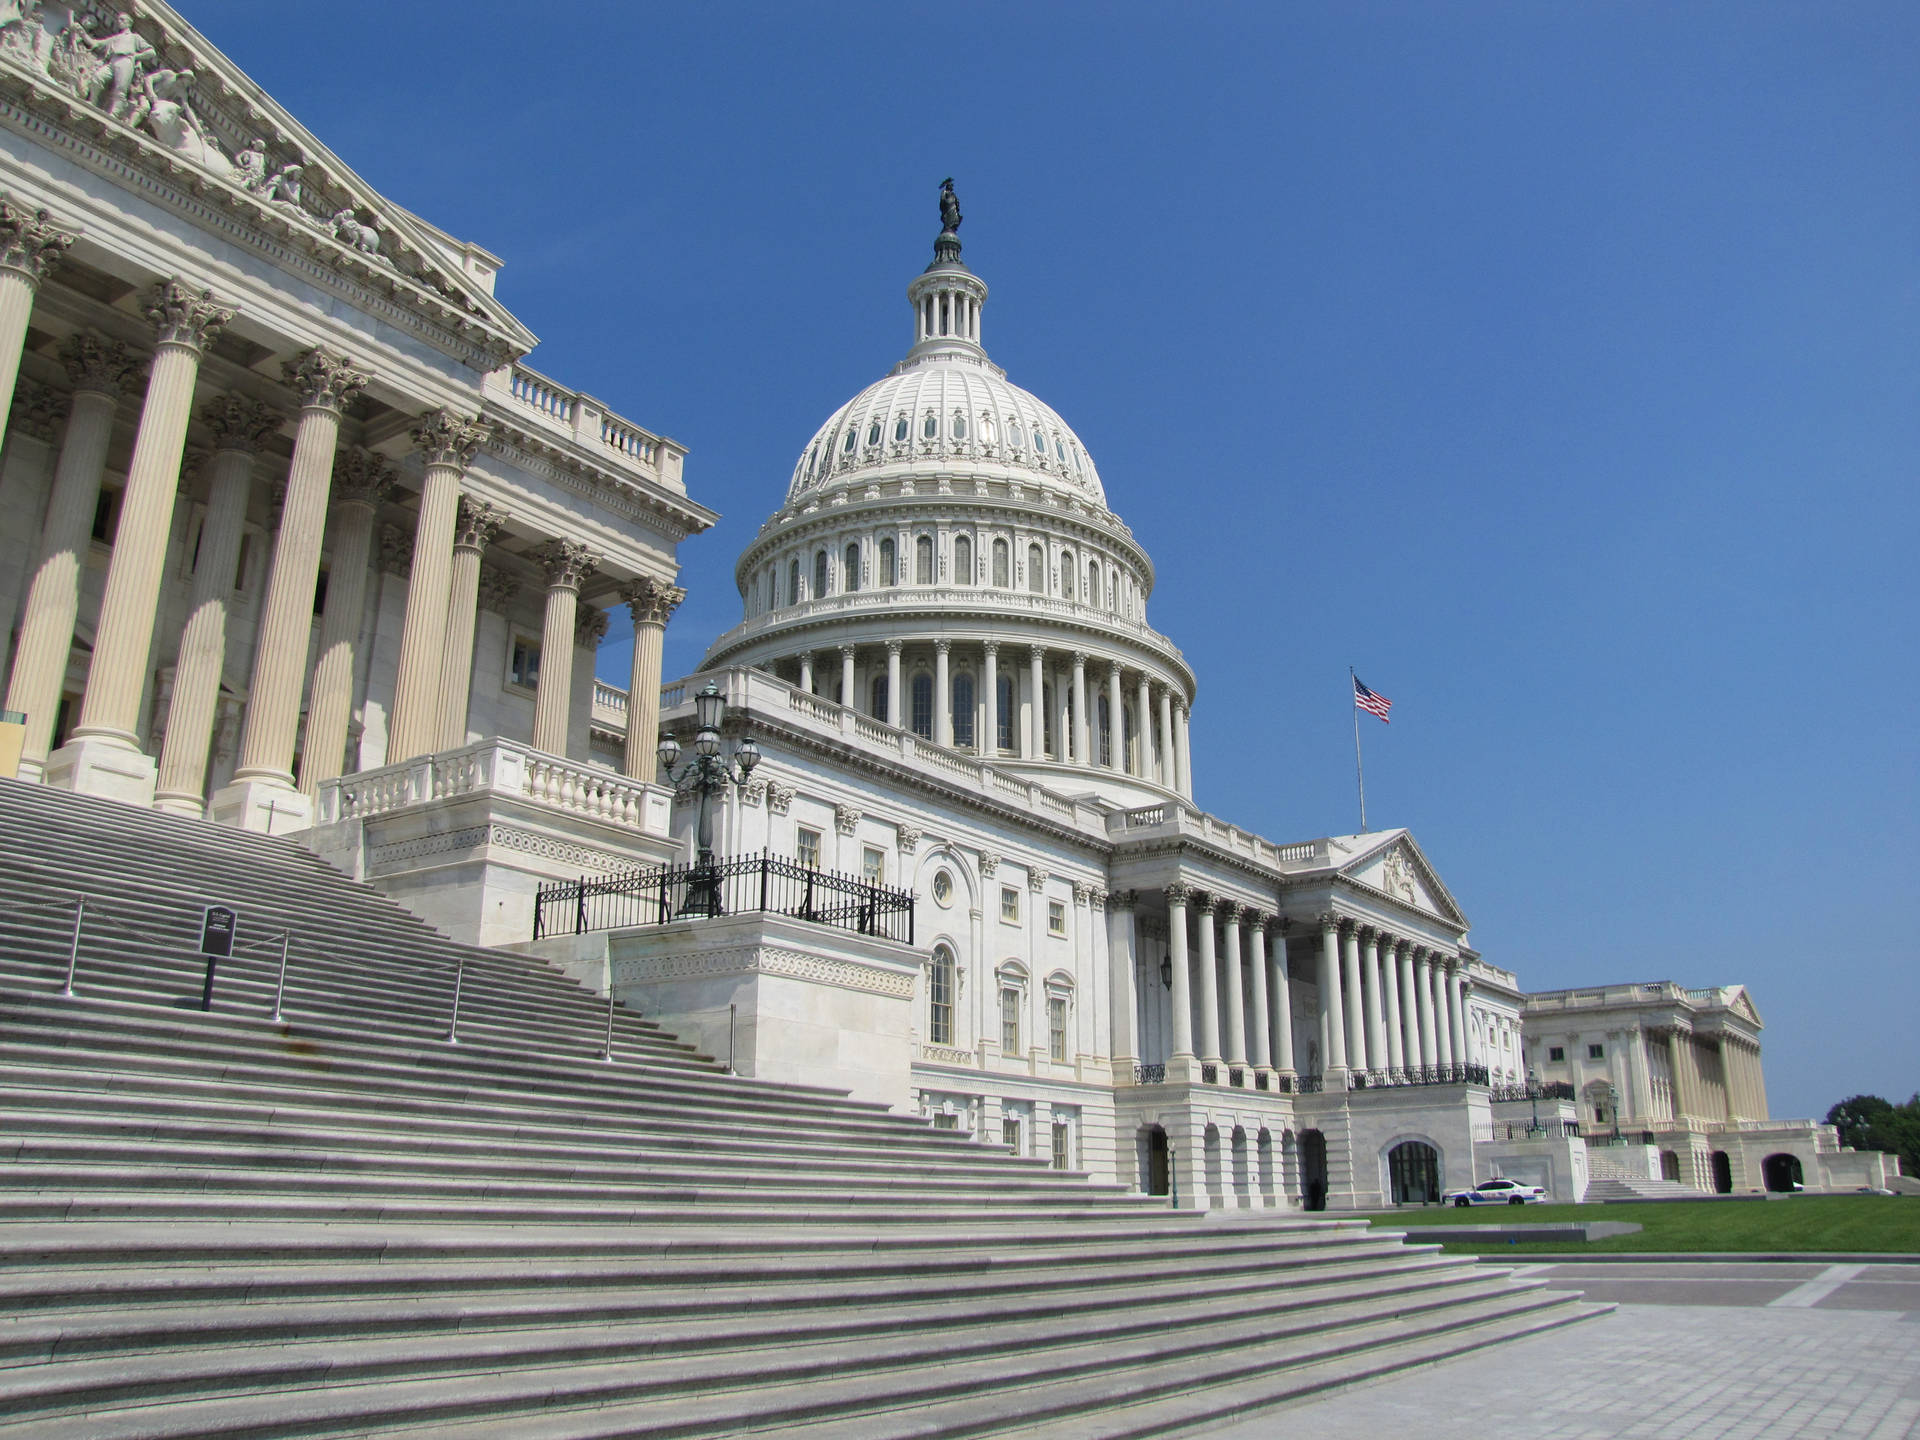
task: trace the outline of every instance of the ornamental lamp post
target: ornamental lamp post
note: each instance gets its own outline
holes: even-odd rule
[[[726,702],[715,682],[710,681],[695,695],[696,729],[692,755],[676,774],[675,767],[682,749],[673,735],[662,733],[656,750],[662,779],[676,788],[689,783],[698,791],[697,855],[680,915],[722,915],[719,878],[713,852],[711,796],[730,787],[744,787],[762,757],[751,737],[742,736],[731,758],[723,758],[720,732],[726,713]]]
[[[1527,1090],[1532,1112],[1532,1118],[1528,1132],[1530,1137],[1537,1136],[1543,1133],[1538,1117],[1538,1109],[1537,1105],[1538,1091],[1537,1071],[1530,1064],[1527,1069]]]

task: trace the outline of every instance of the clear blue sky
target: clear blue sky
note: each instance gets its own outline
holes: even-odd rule
[[[1859,1090],[1903,1098],[1920,1086],[1915,694],[1920,433],[1920,6],[1903,3],[1573,4],[766,4],[514,6],[446,0],[185,0],[185,13],[385,194],[507,259],[499,294],[544,339],[533,363],[690,447],[689,487],[725,520],[681,551],[691,597],[669,631],[668,671],[685,670],[738,614],[731,561],[780,498],[796,453],[829,412],[897,360],[909,338],[904,286],[930,256],[939,179],[957,177],[968,260],[992,287],[984,334],[994,358],[1074,424],[1160,573],[1149,613],[1197,669],[1196,784],[1202,805],[1280,841],[1356,829],[1347,665],[1396,703],[1391,727],[1366,721],[1370,820],[1411,826],[1475,922],[1474,943],[1533,988],[1659,978],[1754,987],[1775,1114],[1813,1114]],[[602,672],[624,678],[627,642],[615,631]]]

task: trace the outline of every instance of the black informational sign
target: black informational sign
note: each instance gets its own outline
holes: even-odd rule
[[[201,954],[211,957],[226,958],[231,957],[237,926],[237,911],[225,906],[210,906],[205,908],[200,945]]]

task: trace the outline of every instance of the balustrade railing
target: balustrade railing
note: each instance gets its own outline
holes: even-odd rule
[[[681,919],[752,913],[768,913],[910,945],[914,943],[914,898],[911,891],[893,889],[837,872],[817,870],[766,852],[714,860],[709,863],[652,867],[630,873],[545,885],[537,890],[533,937],[658,925]]]
[[[1165,1083],[1167,1066],[1163,1063],[1156,1064],[1135,1064],[1134,1069],[1134,1079],[1136,1085],[1155,1085]]]
[[[1372,1089],[1464,1084],[1488,1085],[1489,1077],[1487,1066],[1477,1064],[1459,1065],[1450,1064],[1396,1069],[1352,1070],[1349,1076],[1349,1089]]]
[[[1323,1093],[1324,1087],[1324,1076],[1320,1074],[1305,1074],[1294,1077],[1294,1086],[1296,1093],[1303,1094]]]
[[[637,464],[659,469],[661,440],[643,428],[608,411],[598,401],[574,391],[525,366],[511,366],[505,388],[508,399],[541,419],[537,422],[567,431],[578,444],[595,443]]]

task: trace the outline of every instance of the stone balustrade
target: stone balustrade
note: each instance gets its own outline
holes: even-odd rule
[[[671,442],[614,413],[592,397],[570,389],[522,364],[515,364],[489,377],[486,388],[508,414],[540,433],[562,434],[595,457],[645,471],[649,478],[683,491],[678,462],[684,454]]]
[[[1194,808],[1169,802],[1109,814],[1106,823],[1109,834],[1138,838],[1138,832],[1155,831],[1198,838],[1277,869],[1322,864],[1330,857],[1326,838],[1281,846]]]

